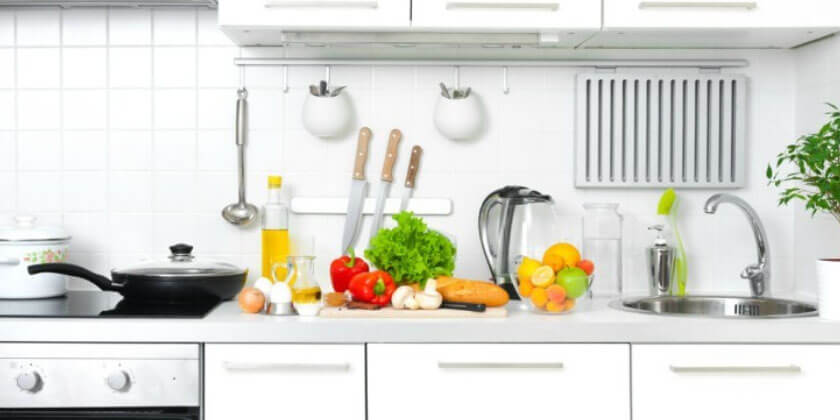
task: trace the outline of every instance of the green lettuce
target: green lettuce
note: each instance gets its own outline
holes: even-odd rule
[[[365,257],[375,266],[379,269],[388,272],[397,284],[420,283],[421,287],[425,286],[426,280],[440,276],[451,276],[454,270],[456,250],[450,240],[440,233],[429,229],[421,218],[415,216],[410,212],[404,211],[391,217],[398,223],[394,229],[381,229],[372,239],[368,248],[365,252]]]

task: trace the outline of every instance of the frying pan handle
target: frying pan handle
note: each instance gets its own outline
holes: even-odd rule
[[[67,275],[84,279],[92,283],[104,291],[119,291],[122,285],[114,283],[108,278],[92,272],[80,266],[66,263],[47,263],[43,264],[35,264],[27,267],[28,272],[32,275],[40,273],[54,273]]]

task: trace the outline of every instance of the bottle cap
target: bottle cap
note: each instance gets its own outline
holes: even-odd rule
[[[282,176],[278,176],[272,175],[273,176],[268,176],[268,187],[271,188],[281,188],[282,186]]]

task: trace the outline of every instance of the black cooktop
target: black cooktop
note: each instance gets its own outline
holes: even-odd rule
[[[132,301],[125,299],[118,293],[97,291],[69,291],[65,296],[53,298],[37,299],[0,299],[0,317],[55,318],[202,318],[219,304],[218,300],[203,301],[185,304],[181,303],[157,303],[142,301]]]

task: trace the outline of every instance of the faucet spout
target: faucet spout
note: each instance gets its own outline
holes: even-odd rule
[[[741,209],[747,217],[753,231],[755,238],[757,247],[758,259],[758,263],[748,265],[741,274],[741,277],[750,281],[750,285],[752,296],[757,297],[764,296],[769,288],[771,275],[770,274],[770,255],[766,232],[762,223],[756,211],[744,200],[734,195],[728,194],[715,194],[708,199],[704,207],[704,211],[709,214],[714,214],[721,203],[730,203]]]

